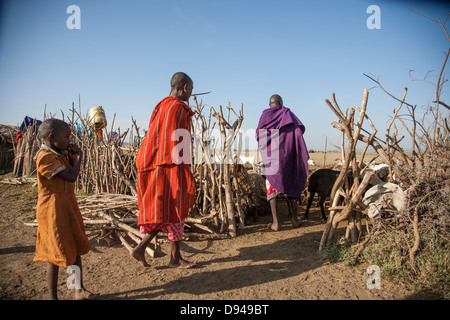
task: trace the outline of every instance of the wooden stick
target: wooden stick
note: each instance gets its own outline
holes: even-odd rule
[[[115,218],[113,217],[111,213],[108,212],[108,210],[107,210],[108,214],[100,213],[103,216],[107,219],[110,219],[113,223],[113,224],[122,229],[130,232],[141,238],[143,238],[143,236],[139,231],[132,227],[126,224],[119,221]]]
[[[120,231],[116,230],[116,234],[120,240],[121,242],[124,246],[130,253],[130,255],[133,249],[121,234]]]
[[[334,237],[334,233],[337,228],[338,224],[342,221],[348,218],[355,208],[366,188],[370,180],[374,173],[372,170],[371,172],[367,172],[358,188],[355,193],[352,197],[349,203],[343,211],[337,216],[333,219],[330,231],[329,232],[327,241],[330,241]]]
[[[183,240],[200,240],[204,239],[215,240],[226,239],[230,237],[229,235],[225,234],[211,234],[191,233],[184,233],[183,238]]]

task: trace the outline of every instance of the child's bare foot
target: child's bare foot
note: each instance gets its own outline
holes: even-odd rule
[[[137,252],[134,250],[130,252],[130,255],[138,261],[142,266],[147,268],[151,266],[146,262],[145,257],[145,253]]]
[[[99,294],[92,293],[84,289],[76,289],[75,292],[75,300],[93,300],[98,298],[99,296]]]
[[[186,260],[182,259],[179,259],[178,263],[170,262],[168,265],[169,267],[174,268],[188,269],[196,266],[196,263],[194,262],[190,262]]]
[[[279,231],[280,229],[278,225],[275,225],[271,223],[270,222],[267,226],[268,228],[274,231]]]

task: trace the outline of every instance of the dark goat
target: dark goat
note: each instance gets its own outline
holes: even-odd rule
[[[308,194],[307,196],[308,200],[307,206],[304,217],[307,220],[309,211],[311,205],[315,194],[318,193],[319,197],[319,204],[321,208],[322,217],[325,221],[327,218],[324,209],[324,202],[327,196],[330,196],[332,188],[338,177],[340,173],[340,171],[333,170],[329,169],[318,169],[309,176],[308,181],[308,188],[307,186]],[[386,166],[382,166],[374,169],[375,173],[365,191],[369,189],[373,186],[381,182],[386,182],[388,174],[388,170]],[[350,187],[353,183],[353,175],[351,169],[347,175],[347,182]],[[362,178],[361,176],[360,180],[361,182]]]
[[[324,207],[324,202],[327,196],[330,196],[333,186],[336,180],[340,173],[341,172],[329,169],[318,169],[311,174],[308,179],[308,188],[307,186],[308,194],[308,201],[307,206],[304,217],[306,219],[308,219],[308,213],[314,197],[316,193],[318,193],[319,199],[319,203],[321,210],[323,219],[326,220],[327,218],[325,214]]]

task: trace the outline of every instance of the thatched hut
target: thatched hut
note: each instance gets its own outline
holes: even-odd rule
[[[19,137],[16,141],[14,148],[15,151],[14,166],[13,172],[16,177],[26,176],[35,174],[36,164],[34,160],[34,156],[39,149],[41,144],[41,140],[38,136],[37,132],[41,121],[27,117],[26,117],[24,121],[20,127],[19,126],[20,133]]]
[[[15,138],[18,131],[18,128],[14,126],[4,125],[0,124],[0,174],[3,174],[7,172],[12,170],[14,166],[14,148]]]

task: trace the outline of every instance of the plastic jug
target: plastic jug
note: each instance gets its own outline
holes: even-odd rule
[[[107,122],[105,112],[102,107],[103,106],[98,106],[90,109],[89,114],[90,121],[93,126],[94,126],[96,130],[99,130],[104,128],[107,126]]]

